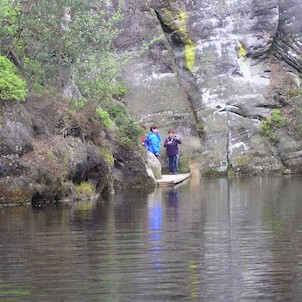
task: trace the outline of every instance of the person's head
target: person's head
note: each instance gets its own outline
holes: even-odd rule
[[[158,133],[158,127],[154,125],[153,124],[150,128],[150,132],[151,131],[155,133]]]
[[[176,135],[174,135],[174,130],[170,129],[169,128],[168,133],[169,137],[172,138]]]

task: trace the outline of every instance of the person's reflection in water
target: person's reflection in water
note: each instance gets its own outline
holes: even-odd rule
[[[179,218],[179,193],[177,188],[172,188],[166,193],[167,207],[167,213],[168,221],[171,222],[177,222]]]
[[[160,255],[162,251],[162,246],[161,248],[162,240],[162,208],[161,199],[151,193],[148,203],[149,227],[149,238],[151,246],[150,251],[153,257],[152,261],[152,265],[157,268],[157,272],[161,272],[162,263],[161,262],[161,257]]]

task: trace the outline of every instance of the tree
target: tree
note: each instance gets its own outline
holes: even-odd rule
[[[3,25],[8,20],[8,25],[0,33],[1,42],[9,40],[9,48],[2,46],[6,43],[1,43],[1,53],[7,52],[14,60],[18,59],[20,67],[24,68],[26,74],[36,89],[50,86],[62,90],[72,77],[80,89],[82,95],[97,102],[101,99],[123,91],[122,85],[116,81],[117,76],[121,69],[120,59],[111,48],[111,42],[120,32],[116,27],[122,16],[120,9],[109,15],[106,5],[106,1],[88,0],[42,0],[38,1],[32,0],[16,0],[13,5],[9,0],[0,0],[0,5],[5,8],[0,16]]]

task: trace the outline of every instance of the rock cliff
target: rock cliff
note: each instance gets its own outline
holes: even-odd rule
[[[194,161],[202,172],[225,172],[230,169],[237,173],[261,173],[302,172],[301,133],[298,113],[301,105],[302,35],[302,0],[242,0],[215,1],[193,0],[148,0],[143,1],[127,0],[124,9],[125,17],[123,25],[124,32],[115,44],[118,51],[131,53],[133,58],[129,63],[124,76],[129,90],[124,100],[132,115],[147,125],[157,123],[164,137],[168,128],[172,127],[183,137],[184,143],[181,149],[180,164]],[[277,125],[271,116],[279,109],[284,122]],[[142,51],[143,46],[150,44],[148,50]]]
[[[122,100],[134,118],[147,126],[157,124],[163,137],[167,135],[168,128],[173,128],[182,139],[180,162],[181,169],[199,169],[205,174],[235,173],[240,174],[263,173],[302,173],[302,101],[301,82],[302,60],[302,0],[125,0],[123,8],[124,16],[121,26],[123,31],[113,44],[118,52],[131,58],[122,77],[129,90]],[[111,133],[102,128],[91,115],[83,117],[84,124],[89,121],[88,129],[79,129],[72,113],[54,100],[36,100],[32,97],[25,105],[0,101],[0,202],[13,202],[40,201],[46,199],[60,199],[66,196],[79,196],[93,193],[104,193],[113,189],[113,183],[117,187],[154,185],[154,180],[148,173],[145,156],[136,148],[123,144]],[[120,5],[120,1],[107,1],[108,10],[115,10]],[[161,161],[165,165],[165,155]]]
[[[148,174],[146,167],[146,158],[142,156],[144,151],[133,145],[125,144],[115,137],[115,133],[105,128],[93,114],[85,109],[75,115],[72,109],[67,106],[65,101],[47,96],[31,96],[25,104],[0,101],[0,203],[21,204],[50,202],[67,198],[71,200],[111,193],[113,190],[123,187],[142,187],[155,185],[154,176]]]

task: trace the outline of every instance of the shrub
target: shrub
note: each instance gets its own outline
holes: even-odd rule
[[[129,122],[129,118],[126,112],[126,108],[120,105],[115,105],[117,106],[113,106],[108,109],[108,112],[111,117],[115,122],[116,125],[120,127],[121,126],[125,125]]]
[[[101,108],[97,108],[96,111],[97,114],[100,120],[103,124],[105,127],[110,129],[114,127],[114,124],[110,117],[109,113]]]
[[[199,136],[203,135],[205,130],[205,127],[203,122],[199,121],[196,125],[196,130]]]
[[[27,93],[25,80],[23,80],[18,76],[16,74],[17,69],[16,68],[8,59],[2,56],[0,56],[0,100],[5,100],[24,101]]]
[[[287,120],[282,114],[281,110],[279,109],[273,109],[271,115],[268,117],[262,120],[261,125],[261,132],[271,140],[276,142],[277,140],[275,129],[278,128],[286,126],[287,122]]]
[[[110,116],[118,127],[120,128],[120,132],[118,136],[119,136],[124,145],[130,144],[133,142],[138,142],[139,137],[144,134],[144,130],[141,128],[139,124],[135,122],[132,118],[127,115],[126,108],[121,105],[116,105],[116,106],[109,107],[108,112]]]

